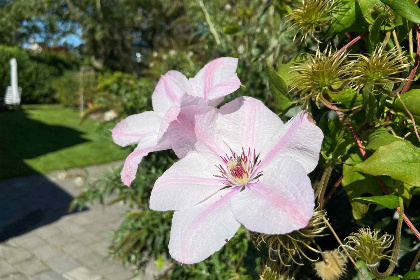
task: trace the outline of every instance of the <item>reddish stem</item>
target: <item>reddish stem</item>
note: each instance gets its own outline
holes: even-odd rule
[[[329,193],[325,199],[324,205],[328,203],[328,202],[332,196],[333,194],[340,185],[342,181],[343,177],[342,175],[336,182]]]
[[[360,35],[359,35],[352,40],[344,46],[339,50],[337,51],[335,55],[337,55],[337,56],[343,52],[358,41],[364,37],[369,34],[369,31],[368,31],[364,33]]]
[[[344,118],[344,119],[349,127],[353,137],[358,147],[360,152],[364,159],[368,159],[367,158],[366,152],[356,131],[350,120],[342,112],[338,111],[338,107],[332,104],[324,103],[327,107],[335,111],[339,116],[340,117]],[[420,234],[419,232],[412,223],[406,215],[404,213],[404,220],[409,228],[410,228],[417,238],[420,240]],[[389,194],[389,192],[387,189],[385,185],[379,178],[375,177],[376,182],[377,182],[385,194]],[[399,214],[401,212],[400,211],[399,207],[396,209]]]
[[[412,69],[410,73],[407,81],[401,93],[402,94],[406,93],[409,89],[416,73],[420,62],[420,25],[416,24],[413,28],[416,34],[417,43],[416,56],[413,69]]]

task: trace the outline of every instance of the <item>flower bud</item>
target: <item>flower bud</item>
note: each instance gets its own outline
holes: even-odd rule
[[[315,263],[314,266],[317,275],[323,280],[337,280],[346,273],[346,265],[347,259],[345,255],[337,249],[333,251],[326,251],[322,253],[323,260]]]

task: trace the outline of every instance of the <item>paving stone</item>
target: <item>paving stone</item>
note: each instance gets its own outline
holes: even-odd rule
[[[56,226],[64,233],[70,236],[77,234],[79,234],[85,231],[86,230],[82,228],[82,226],[75,224],[73,220],[72,221],[73,216],[71,215],[70,215],[65,218],[69,217],[72,219],[66,219],[62,218],[57,224]]]
[[[35,233],[42,238],[46,240],[50,239],[48,238],[50,237],[62,233],[60,229],[57,227],[53,226],[50,224],[49,226],[43,227],[39,229],[36,230]]]
[[[8,275],[4,277],[1,277],[0,279],[3,280],[26,280],[30,279],[28,278],[24,275],[20,273],[14,273],[9,275]]]
[[[93,233],[94,232],[87,232],[73,236],[83,245],[87,245],[95,243],[101,239],[101,236],[98,235]]]
[[[44,263],[39,260],[35,258],[31,258],[17,263],[14,263],[13,265],[15,269],[27,276],[33,276],[42,272],[45,271],[49,270],[49,266],[48,268]]]
[[[12,266],[12,265],[5,261],[0,261],[0,277],[2,277],[13,273],[18,271]]]
[[[73,243],[74,239],[74,238],[68,235],[63,233],[58,233],[60,234],[56,234],[48,238],[47,240],[49,243],[61,248],[69,244]]]
[[[11,246],[0,245],[0,258],[7,261],[12,264],[18,262],[31,258],[33,256],[28,251],[22,248]]]
[[[46,244],[33,250],[33,254],[38,258],[43,261],[45,261],[64,255],[64,254],[63,250],[54,245],[50,244]]]
[[[87,217],[83,214],[85,214],[83,211],[82,213],[74,214],[73,213],[73,217],[72,222],[80,226],[89,225],[92,223],[92,220]]]
[[[96,252],[93,251],[80,257],[77,259],[84,265],[92,269],[95,269],[101,266],[106,260],[104,257]]]
[[[50,270],[50,271],[45,272],[32,277],[31,276],[31,280],[66,280],[61,275],[55,272]]]
[[[46,244],[46,241],[38,236],[33,234],[30,234],[30,233],[23,236],[11,239],[13,240],[15,244],[17,244],[21,247],[27,249],[27,250],[34,249],[41,246]]]
[[[63,276],[65,279],[72,280],[100,280],[104,279],[103,277],[94,273],[85,267],[79,267],[75,269],[65,273]]]
[[[76,259],[80,258],[80,257],[94,251],[90,247],[82,245],[78,243],[73,243],[68,245],[67,245],[62,248],[64,253]]]
[[[60,256],[59,258],[53,259],[46,262],[48,266],[52,268],[55,272],[62,274],[80,266],[81,266],[80,263],[71,258],[67,256]]]
[[[108,240],[102,240],[98,242],[91,245],[90,246],[94,251],[105,257],[108,256],[109,250],[108,248],[109,244],[107,241]]]
[[[128,268],[122,266],[118,264],[113,264],[105,263],[107,264],[103,264],[95,270],[93,271],[98,271],[98,274],[102,275],[108,279],[117,280],[127,280],[133,278],[133,272]]]

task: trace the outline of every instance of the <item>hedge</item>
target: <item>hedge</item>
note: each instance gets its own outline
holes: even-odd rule
[[[56,99],[56,93],[53,86],[53,81],[64,74],[67,70],[77,70],[79,66],[77,60],[64,55],[48,52],[44,52],[33,54],[21,48],[17,47],[0,46],[0,89],[1,91],[0,96],[3,97],[6,89],[10,84],[10,58],[16,58],[18,67],[18,83],[22,90],[22,103],[53,103]]]

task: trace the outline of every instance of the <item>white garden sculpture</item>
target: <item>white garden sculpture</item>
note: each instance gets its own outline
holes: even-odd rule
[[[21,101],[21,88],[18,87],[17,65],[17,64],[16,60],[17,59],[13,58],[10,60],[11,70],[11,86],[7,87],[4,100],[5,104],[10,105],[19,105]]]

